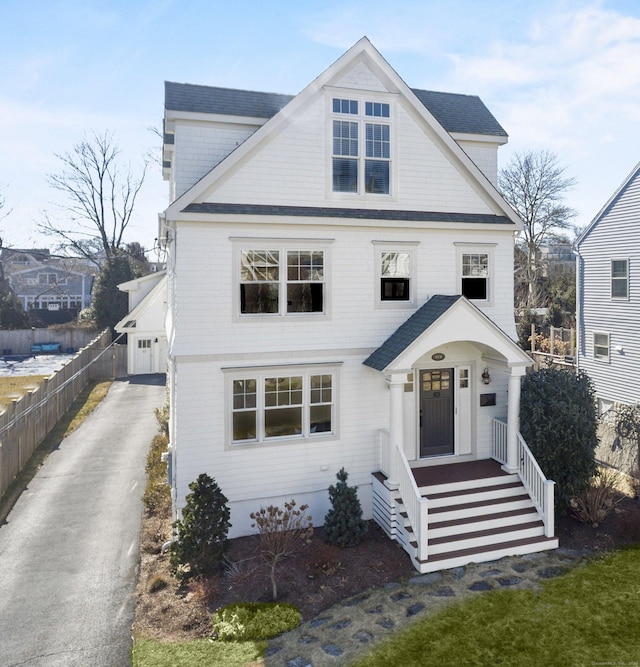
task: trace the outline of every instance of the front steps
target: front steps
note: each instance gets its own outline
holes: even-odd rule
[[[414,474],[421,496],[428,498],[428,545],[426,558],[418,553],[417,542],[398,492],[388,489],[384,483],[387,479],[379,473],[374,474],[374,518],[392,538],[397,540],[409,554],[419,572],[424,573],[460,566],[473,562],[484,562],[510,555],[519,555],[557,548],[559,540],[544,536],[544,525],[538,512],[518,476],[504,473],[496,462],[481,461],[473,463],[449,465],[415,469]]]

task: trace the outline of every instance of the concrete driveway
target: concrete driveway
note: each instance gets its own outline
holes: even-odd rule
[[[88,667],[124,667],[130,664],[131,639],[142,505],[145,478],[144,465],[150,442],[158,430],[153,410],[164,402],[164,375],[150,375],[115,381],[106,397],[90,417],[53,452],[22,494],[0,529],[0,662],[3,667]]]

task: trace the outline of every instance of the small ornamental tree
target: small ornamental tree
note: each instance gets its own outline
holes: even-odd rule
[[[278,591],[277,586],[277,573],[276,569],[279,562],[295,552],[305,544],[310,544],[313,534],[312,517],[306,514],[308,507],[306,503],[296,508],[296,503],[294,499],[284,502],[284,508],[272,505],[266,507],[262,507],[256,512],[251,513],[250,517],[253,521],[251,527],[257,529],[261,558],[269,565],[273,600],[277,600]]]
[[[360,502],[357,496],[357,487],[351,487],[347,485],[348,474],[343,467],[336,475],[338,483],[329,487],[329,495],[332,507],[325,517],[325,528],[326,538],[329,543],[344,547],[356,546],[360,542],[362,535],[368,530],[368,524],[362,518],[362,510]]]
[[[204,473],[188,486],[191,491],[186,497],[186,504],[182,511],[182,519],[173,524],[178,536],[171,546],[170,564],[172,573],[180,579],[185,579],[196,576],[214,574],[221,571],[227,546],[227,536],[230,525],[230,511],[227,504],[228,501],[215,481]]]
[[[572,498],[581,495],[588,487],[593,476],[597,474],[595,451],[597,444],[597,419],[594,398],[594,391],[589,377],[583,372],[576,373],[555,368],[546,368],[530,374],[523,379],[522,386],[520,419],[521,433],[546,476],[555,482],[555,505],[559,513],[566,513]]]

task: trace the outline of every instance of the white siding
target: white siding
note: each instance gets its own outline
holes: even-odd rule
[[[315,101],[283,130],[234,168],[233,178],[226,178],[201,196],[200,201],[254,204],[282,204],[282,193],[286,192],[287,203],[291,205],[318,206],[348,206],[376,209],[418,210],[467,213],[495,213],[475,185],[461,174],[458,167],[399,103],[394,107],[396,115],[392,120],[395,159],[392,163],[392,192],[390,197],[381,196],[335,195],[327,189],[331,179],[330,164],[330,128],[326,116],[327,103],[323,95],[318,95]]]
[[[405,308],[375,308],[375,240],[420,242],[415,251],[417,307],[436,294],[460,294],[460,279],[457,273],[457,242],[471,242],[479,238],[473,229],[452,231],[443,229],[414,230],[398,228],[393,230],[312,227],[299,230],[273,224],[261,227],[261,236],[270,240],[292,236],[297,239],[334,239],[328,246],[325,297],[329,315],[324,317],[311,314],[300,317],[280,316],[237,317],[237,296],[239,289],[234,270],[233,255],[236,247],[229,237],[255,237],[253,226],[183,223],[177,231],[178,264],[185,268],[177,272],[175,279],[179,327],[173,346],[173,354],[242,354],[249,350],[256,356],[277,350],[304,353],[309,350],[359,349],[373,351],[412,313]],[[512,232],[507,229],[503,232],[484,232],[482,242],[495,244],[491,249],[494,263],[493,306],[480,306],[501,329],[513,337]],[[255,249],[260,249],[260,241],[254,241]],[[260,336],[255,336],[259,326]]]
[[[580,292],[582,296],[582,318],[578,324],[580,340],[579,365],[593,380],[598,398],[627,403],[640,402],[640,338],[637,333],[640,320],[640,173],[637,174],[582,240],[579,249]],[[611,299],[611,259],[629,259],[629,299]],[[610,333],[610,360],[593,359],[593,331]]]
[[[295,497],[297,502],[314,502],[311,511],[315,524],[322,525],[326,511],[328,486],[336,481],[335,475],[343,465],[349,474],[349,482],[365,488],[371,485],[370,473],[378,466],[378,444],[377,429],[387,425],[388,402],[382,378],[378,374],[362,365],[362,357],[342,356],[344,363],[338,372],[340,399],[338,419],[339,437],[291,440],[279,443],[225,446],[225,411],[221,408],[225,403],[225,378],[219,363],[204,361],[178,363],[177,394],[177,409],[182,424],[188,424],[188,447],[178,445],[175,462],[179,477],[177,492],[180,507],[188,490],[188,484],[204,471],[214,477],[229,500],[232,508],[232,537],[248,531],[248,511],[243,517],[241,507],[252,511],[271,502]],[[263,364],[282,363],[282,359],[264,357]],[[363,392],[361,387],[374,385],[378,390]],[[365,509],[370,519],[370,505],[366,505]],[[309,362],[318,361],[311,356]]]
[[[259,126],[179,121],[175,127],[175,144],[173,162],[174,196],[179,197],[193,185],[256,130]]]
[[[493,185],[497,188],[497,173],[498,169],[497,160],[497,153],[498,145],[490,143],[483,142],[461,141],[457,142],[465,152]]]

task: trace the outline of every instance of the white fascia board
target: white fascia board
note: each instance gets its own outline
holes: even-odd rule
[[[508,143],[508,137],[504,136],[480,134],[464,133],[453,132],[449,135],[455,140],[458,141],[480,143],[487,143],[499,145],[504,145]]]

